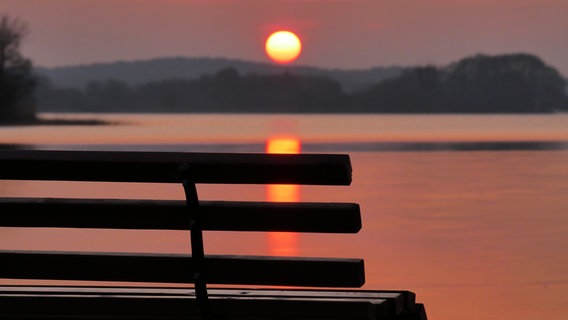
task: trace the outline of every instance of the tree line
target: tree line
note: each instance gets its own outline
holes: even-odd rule
[[[431,66],[413,68],[396,78],[386,80],[355,97],[355,106],[369,112],[378,109],[382,112],[445,113],[546,113],[568,110],[568,99],[566,81],[557,70],[547,65],[536,56],[527,54],[509,54],[496,56],[480,55],[466,58],[446,67],[438,68]]]
[[[195,79],[173,79],[151,82],[133,87],[116,80],[91,82],[82,89],[72,88],[57,88],[51,85],[47,79],[41,80],[38,92],[39,107],[42,111],[83,112],[192,112],[209,113],[213,112],[236,113],[411,113],[544,113],[568,111],[568,99],[565,79],[554,69],[535,56],[527,54],[510,54],[496,56],[478,55],[466,58],[445,67],[426,66],[409,68],[399,76],[388,79],[359,91],[346,93],[338,82],[327,77],[290,74],[240,74],[233,68],[229,67],[211,75],[204,75]]]
[[[49,79],[34,74],[31,61],[20,54],[19,45],[29,31],[25,24],[6,15],[0,15],[0,122],[28,122],[36,119],[36,112],[153,112],[246,113],[544,113],[568,111],[568,97],[565,80],[556,69],[547,65],[538,57],[530,54],[478,55],[466,58],[444,67],[424,66],[409,68],[399,75],[368,86],[361,90],[345,92],[339,82],[328,77],[288,73],[280,74],[240,74],[234,67],[228,67],[213,74],[204,74],[197,78],[179,78],[149,82],[138,85],[129,85],[118,80],[92,81],[82,88],[61,88],[53,85]]]

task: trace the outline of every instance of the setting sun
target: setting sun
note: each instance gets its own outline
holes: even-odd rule
[[[302,49],[302,45],[300,40],[297,35],[289,31],[278,31],[271,34],[267,39],[265,45],[265,50],[268,56],[275,62],[285,64],[293,61],[297,59],[300,54]]]

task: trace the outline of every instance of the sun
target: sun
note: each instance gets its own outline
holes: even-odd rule
[[[300,40],[298,36],[292,32],[284,30],[280,30],[273,33],[268,37],[265,43],[265,50],[267,55],[275,62],[282,64],[290,63],[298,58],[302,50],[302,45]]]

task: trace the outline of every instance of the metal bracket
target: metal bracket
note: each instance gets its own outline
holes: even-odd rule
[[[183,178],[183,184],[190,221],[189,225],[192,259],[194,266],[194,283],[197,303],[203,319],[210,319],[210,312],[204,265],[205,261],[202,227],[202,217],[199,208],[199,202],[197,190],[189,164],[183,164],[179,169]]]

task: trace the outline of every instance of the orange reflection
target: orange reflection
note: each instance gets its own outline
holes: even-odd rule
[[[301,152],[300,148],[301,148],[299,139],[294,137],[289,137],[284,136],[280,137],[273,137],[268,139],[266,147],[266,153],[287,154],[297,154]]]
[[[298,254],[298,245],[299,237],[297,233],[291,232],[269,232],[268,236],[269,254],[279,256],[289,256]],[[299,201],[299,185],[267,185],[267,200],[273,202],[295,202]],[[300,143],[299,139],[292,137],[274,137],[267,140],[266,153],[293,154],[300,153]]]

